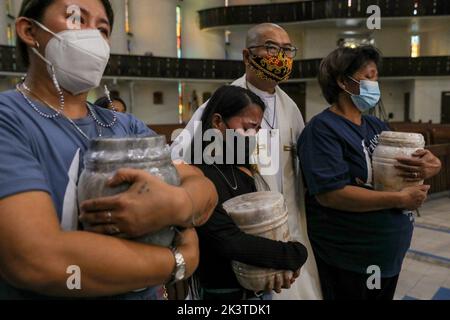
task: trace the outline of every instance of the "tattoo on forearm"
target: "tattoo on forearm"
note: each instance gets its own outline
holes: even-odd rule
[[[150,191],[149,186],[148,188],[148,183],[144,183],[141,187],[138,192],[139,195],[141,195],[145,193],[149,193]]]

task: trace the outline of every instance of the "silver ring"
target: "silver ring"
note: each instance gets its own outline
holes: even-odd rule
[[[121,233],[119,228],[117,226],[113,225],[107,225],[106,228],[107,233],[110,235],[114,235],[119,234]]]
[[[106,216],[107,223],[111,223],[112,221],[112,213],[110,212],[108,212]]]

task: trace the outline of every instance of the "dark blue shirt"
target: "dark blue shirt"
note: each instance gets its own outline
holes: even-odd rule
[[[298,142],[298,151],[307,189],[306,204],[309,237],[316,254],[329,264],[347,270],[365,274],[369,266],[380,266],[383,277],[393,277],[400,273],[403,260],[411,242],[413,227],[412,214],[398,209],[389,209],[363,213],[346,212],[321,206],[316,199],[317,195],[341,189],[349,185],[372,189],[372,154],[378,144],[379,135],[384,131],[390,131],[389,127],[376,117],[363,115],[361,126],[359,126],[328,109],[312,119],[305,129]]]
[[[77,220],[78,211],[76,196],[77,181],[83,168],[83,156],[88,147],[89,143],[68,120],[61,117],[52,120],[42,117],[31,107],[20,93],[16,91],[9,91],[0,94],[0,200],[21,193],[33,191],[40,191],[48,193],[52,198],[56,213],[64,229],[70,231],[77,226],[68,227],[68,222]],[[117,114],[118,122],[111,129],[101,128],[102,137],[113,137],[120,138],[134,136],[150,136],[155,134],[145,124],[129,114]],[[0,299],[43,298],[36,295],[15,289],[0,278]],[[73,121],[89,138],[97,138],[100,129],[91,116]],[[114,118],[110,110],[94,107],[94,111],[101,122],[108,123]],[[155,289],[140,293],[124,295],[123,299],[154,295]],[[39,110],[48,114],[55,113],[51,109],[34,102]]]

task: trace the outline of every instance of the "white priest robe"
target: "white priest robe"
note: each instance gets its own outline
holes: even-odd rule
[[[284,195],[288,209],[289,217],[288,222],[292,240],[301,242],[307,248],[309,256],[301,271],[301,275],[290,289],[274,295],[274,300],[321,300],[322,298],[317,268],[313,252],[307,234],[304,189],[300,167],[295,149],[298,139],[305,125],[300,111],[295,102],[278,86],[274,98],[276,107],[271,110],[276,114],[275,129],[279,129],[279,144],[280,148],[279,169],[278,174],[272,175],[262,175],[272,191],[278,191]],[[248,88],[263,99],[267,105],[266,116],[271,107],[266,94],[248,84],[245,76],[235,81],[232,85]],[[207,104],[206,103],[198,109],[185,129],[193,138],[195,129],[195,122],[201,121],[202,116]],[[172,151],[180,150],[182,145],[185,151],[192,142],[179,136],[172,145]],[[262,125],[263,129],[269,129],[270,118]],[[173,161],[180,159],[177,152],[172,152]],[[268,147],[264,145],[259,147],[264,149]]]

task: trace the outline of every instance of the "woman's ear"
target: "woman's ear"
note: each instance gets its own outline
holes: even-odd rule
[[[33,23],[30,19],[23,17],[18,17],[15,24],[16,28],[16,32],[19,38],[29,47],[33,47],[37,48],[39,45],[36,39],[36,31],[35,27]]]
[[[338,77],[336,81],[337,81],[338,86],[343,90],[346,91],[348,90],[345,82],[342,77]]]
[[[224,128],[222,116],[218,114],[214,114],[212,118],[212,127],[213,129],[217,129],[221,131],[223,131],[223,126]]]

